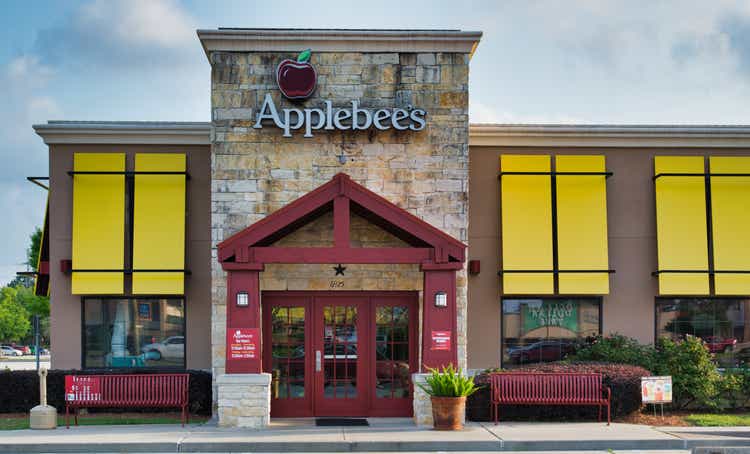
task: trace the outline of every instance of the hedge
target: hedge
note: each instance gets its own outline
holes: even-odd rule
[[[11,370],[0,371],[0,413],[22,413],[27,412],[33,407],[39,404],[39,378],[36,371],[31,370],[9,371]],[[49,370],[47,380],[47,396],[48,404],[57,408],[58,412],[65,412],[64,393],[65,375],[103,375],[149,373],[174,373],[174,371],[148,370],[147,372],[127,369],[128,370],[111,370],[91,372],[86,372],[78,370]],[[194,414],[210,415],[212,411],[212,373],[200,370],[186,370],[190,376],[189,383],[189,411]],[[111,408],[93,408],[88,411],[116,412],[120,411],[137,412],[163,412],[174,411],[174,409],[133,408],[129,409]]]
[[[551,363],[521,366],[507,371],[542,372],[554,373],[558,372],[601,373],[604,377],[604,384],[610,387],[612,392],[611,409],[613,418],[628,415],[642,408],[640,382],[641,377],[652,375],[649,371],[641,367],[621,364],[586,362],[577,363]],[[589,420],[597,418],[598,407],[568,406],[548,406],[542,405],[536,406],[502,405],[500,409],[501,420]],[[472,421],[491,421],[490,402],[490,387],[488,382],[490,370],[476,375],[475,383],[484,387],[467,399],[467,418]]]

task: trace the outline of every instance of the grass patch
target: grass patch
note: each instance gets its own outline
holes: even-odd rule
[[[691,414],[684,417],[684,420],[694,426],[708,427],[709,426],[719,426],[723,427],[736,426],[750,426],[750,413],[740,413],[736,414]]]
[[[130,425],[153,424],[180,424],[181,420],[180,416],[166,415],[130,414],[91,414],[79,417],[79,425],[84,426],[113,425]],[[0,415],[0,430],[16,430],[29,428],[29,415],[15,414],[13,415]],[[200,424],[206,422],[209,418],[205,416],[200,416],[190,415],[190,424]],[[58,416],[58,427],[65,427],[65,420],[64,416]],[[71,417],[70,422],[72,426],[75,420]]]

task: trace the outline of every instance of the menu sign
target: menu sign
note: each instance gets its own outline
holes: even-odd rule
[[[259,328],[229,328],[227,339],[227,351],[229,360],[245,360],[258,358],[258,352]]]
[[[431,331],[431,337],[432,343],[431,350],[436,351],[451,351],[451,331]]]
[[[654,404],[659,403],[672,403],[672,376],[656,376],[652,377],[641,377],[642,403],[650,403]]]
[[[101,386],[100,377],[94,376],[65,376],[65,401],[99,401],[102,399],[101,392]]]

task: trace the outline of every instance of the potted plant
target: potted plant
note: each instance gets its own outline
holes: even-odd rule
[[[434,426],[435,430],[463,430],[463,418],[465,411],[467,397],[480,389],[475,385],[473,377],[468,377],[463,374],[461,369],[456,369],[452,364],[440,370],[436,369],[430,369],[430,373],[425,380],[427,385],[419,385],[431,398]]]

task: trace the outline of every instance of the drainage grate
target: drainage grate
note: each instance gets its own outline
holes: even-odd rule
[[[316,426],[369,426],[367,419],[363,418],[315,418]]]

